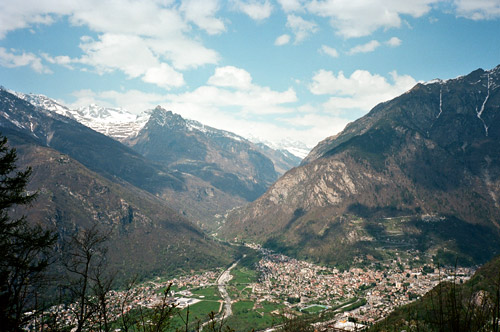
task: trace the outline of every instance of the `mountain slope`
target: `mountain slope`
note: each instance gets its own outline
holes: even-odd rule
[[[21,100],[4,90],[0,90],[0,130],[9,140],[9,144],[17,148],[20,167],[33,166],[33,176],[29,189],[40,190],[40,196],[32,208],[25,211],[30,220],[54,227],[62,239],[95,222],[112,231],[110,255],[111,265],[121,269],[124,274],[132,273],[144,276],[169,271],[183,267],[196,268],[227,264],[232,251],[206,238],[200,229],[166,206],[166,201],[158,197],[167,192],[182,192],[189,182],[168,173],[159,166],[153,164],[129,148],[70,119],[41,109],[35,109],[33,105]]]
[[[315,147],[301,165],[285,174],[257,201],[229,215],[222,233],[229,238],[235,237],[263,242],[269,246],[312,259],[334,263],[352,261],[353,256],[380,255],[387,247],[414,248],[437,255],[443,260],[459,255],[461,264],[481,263],[499,251],[500,245],[500,105],[500,66],[490,71],[478,70],[457,79],[416,85],[412,90],[393,100],[377,105],[369,114],[347,126],[340,134],[326,139]]]
[[[120,141],[128,137],[136,135],[149,119],[149,115],[145,113],[138,115],[131,114],[122,109],[100,107],[94,104],[74,110],[72,110],[56,101],[43,95],[37,94],[25,94],[12,92],[18,97],[32,104],[39,109],[44,109],[70,118],[96,131]]]
[[[135,275],[143,277],[167,273],[225,265],[231,260],[231,250],[209,239],[195,226],[165,205],[163,200],[131,185],[114,183],[91,171],[70,157],[52,149],[31,144],[15,145],[19,156],[18,164],[20,168],[30,166],[34,169],[28,190],[39,190],[39,196],[32,206],[16,212],[26,215],[28,220],[51,227],[57,231],[61,240],[96,222],[104,232],[111,232],[108,255],[109,259],[109,269],[120,271],[119,278]]]
[[[44,109],[36,108],[31,104],[20,99],[5,90],[0,90],[0,124],[4,132],[8,131],[15,132],[43,146],[51,147],[74,158],[90,169],[110,179],[120,179],[156,194],[166,187],[173,190],[182,190],[184,185],[182,177],[178,174],[168,172],[161,166],[155,165],[124,145],[81,124],[69,118],[57,114]]]
[[[165,166],[147,159],[123,144],[113,139],[95,131],[65,116],[60,115],[44,108],[37,107],[23,100],[4,90],[0,90],[0,125],[3,131],[9,138],[15,136],[22,142],[28,141],[42,146],[51,147],[81,162],[84,166],[114,182],[126,182],[145,190],[164,199],[168,205],[195,222],[213,220],[215,215],[222,214],[228,210],[245,203],[245,200],[234,195],[226,194],[200,178],[189,174],[170,170]]]
[[[225,193],[250,201],[258,197],[277,179],[278,175],[271,160],[259,151],[257,147],[243,138],[231,133],[206,126],[198,122],[184,119],[180,116],[157,106],[152,112],[149,120],[136,137],[127,142],[132,148],[147,158],[173,169],[199,177]]]

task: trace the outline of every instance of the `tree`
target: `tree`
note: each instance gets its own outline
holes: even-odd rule
[[[72,236],[66,245],[64,264],[67,271],[69,284],[67,286],[71,299],[77,302],[73,310],[76,321],[76,327],[75,331],[79,332],[90,328],[93,324],[97,323],[96,331],[110,331],[109,310],[107,307],[107,294],[112,289],[114,278],[109,272],[106,265],[107,242],[110,235],[103,232],[97,223],[93,223],[89,228],[84,229]]]
[[[20,331],[25,324],[32,318],[27,312],[36,310],[37,304],[36,298],[45,281],[44,277],[49,263],[49,257],[57,237],[50,231],[43,229],[40,225],[30,226],[24,216],[17,219],[9,217],[9,210],[14,207],[30,204],[36,197],[36,193],[28,193],[26,189],[32,170],[28,168],[23,171],[18,171],[16,166],[17,156],[16,150],[8,147],[6,137],[0,136],[0,325],[4,331]]]

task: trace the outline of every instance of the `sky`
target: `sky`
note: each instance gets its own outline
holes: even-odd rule
[[[137,114],[160,105],[166,109],[216,128],[228,130],[243,136],[273,142],[287,139],[302,142],[311,147],[321,140],[342,130],[346,124],[364,115],[377,104],[402,94],[419,82],[440,78],[447,79],[467,74],[477,68],[490,69],[500,64],[500,0],[187,0],[183,1],[161,0],[0,0],[0,85],[17,92],[43,94],[73,108],[94,104],[107,107],[120,107]]]

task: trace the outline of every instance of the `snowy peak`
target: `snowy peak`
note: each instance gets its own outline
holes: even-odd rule
[[[164,127],[172,130],[190,132],[198,132],[205,135],[230,138],[239,141],[247,141],[246,139],[233,133],[208,126],[194,120],[185,119],[180,115],[166,110],[159,106],[151,111],[151,116],[144,128],[152,128],[155,126]]]
[[[256,137],[253,137],[249,139],[255,143],[264,144],[275,150],[281,151],[282,152],[286,152],[290,153],[296,157],[303,159],[308,155],[311,150],[312,149],[302,142],[293,139],[289,137],[276,142],[266,141],[268,140],[262,140]]]
[[[94,104],[73,110],[52,99],[40,94],[25,94],[13,92],[17,97],[30,103],[39,109],[43,109],[52,112],[65,116],[77,121],[86,126],[96,131],[120,141],[128,137],[135,136],[145,124],[149,118],[148,114],[144,113],[137,115],[130,113],[123,109],[117,108],[108,108],[99,106]]]
[[[8,91],[13,94],[19,98],[33,105],[38,109],[42,109],[62,115],[68,117],[72,119],[77,120],[74,115],[74,112],[62,104],[55,100],[40,94],[25,94],[12,91]]]

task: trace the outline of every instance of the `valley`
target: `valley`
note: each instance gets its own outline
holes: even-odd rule
[[[10,209],[8,214],[18,218],[25,216],[31,225],[50,229],[57,237],[49,273],[59,281],[59,303],[50,297],[53,290],[46,290],[47,308],[30,311],[29,329],[38,331],[48,318],[58,329],[76,325],[80,330],[91,329],[105,321],[108,330],[137,331],[149,324],[172,330],[216,330],[227,326],[237,331],[283,329],[294,323],[327,331],[376,328],[401,307],[418,303],[440,286],[468,284],[478,267],[500,253],[499,211],[496,197],[500,197],[500,116],[500,66],[488,71],[480,69],[454,80],[420,83],[403,95],[374,107],[367,115],[349,124],[343,131],[320,142],[301,162],[288,151],[275,150],[227,131],[209,127],[158,106],[135,118],[123,110],[91,107],[74,111],[44,96],[16,94],[0,89],[0,126],[18,155],[17,167],[32,170],[27,192],[38,192],[38,199],[29,206]],[[74,259],[87,256],[86,264]],[[99,260],[89,261],[97,251]],[[81,249],[89,255],[74,254]]]
[[[368,263],[357,262],[356,266],[344,271],[299,260],[247,243],[248,253],[225,270],[219,269],[168,279],[157,278],[123,291],[112,291],[109,295],[110,316],[117,328],[124,328],[122,316],[131,315],[141,309],[148,310],[162,303],[164,290],[168,289],[167,300],[180,313],[173,318],[172,328],[182,328],[185,317],[189,315],[189,326],[213,324],[228,326],[237,331],[248,331],[250,326],[257,331],[281,325],[284,320],[297,317],[316,322],[316,327],[341,325],[347,320],[359,322],[358,328],[370,326],[384,318],[395,309],[421,297],[441,282],[450,280],[459,284],[469,280],[475,271],[469,268],[431,267],[429,258],[418,252],[393,251],[393,259]],[[45,315],[55,315],[65,324],[73,324],[72,305],[52,307]],[[214,320],[210,319],[210,312],[215,313]]]

